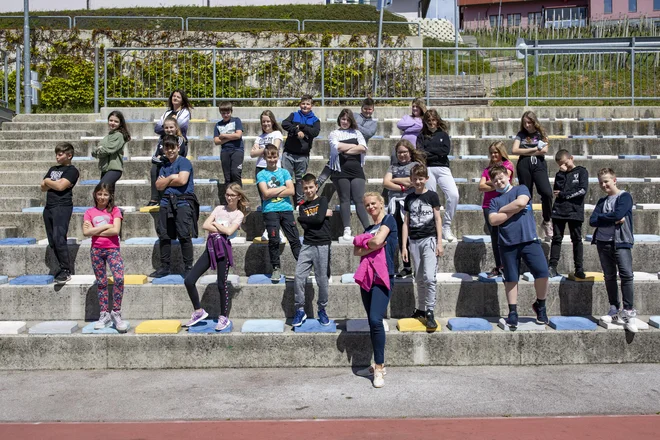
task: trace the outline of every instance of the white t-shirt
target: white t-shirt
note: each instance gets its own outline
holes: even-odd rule
[[[227,211],[226,206],[222,205],[218,205],[212,212],[211,215],[214,219],[215,222],[223,226],[238,225],[239,229],[240,229],[242,222],[244,218],[244,214],[240,210],[236,209],[235,211]],[[236,237],[238,229],[236,232],[229,237],[230,239]]]
[[[280,147],[283,140],[282,132],[276,130],[270,133],[263,133],[255,139],[255,143],[260,149],[264,149],[267,144],[275,144],[274,140],[280,140]],[[256,164],[257,168],[267,168],[267,163],[263,155],[258,158]],[[281,167],[281,161],[278,161],[277,168]]]

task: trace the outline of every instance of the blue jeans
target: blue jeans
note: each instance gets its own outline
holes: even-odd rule
[[[384,285],[374,284],[369,291],[360,288],[363,304],[367,313],[370,329],[370,333],[374,355],[374,360],[376,364],[384,364],[384,352],[386,339],[385,330],[383,324],[383,320],[386,316],[391,292]]]
[[[623,307],[628,310],[633,309],[634,294],[633,283],[632,254],[632,249],[628,248],[616,248],[614,242],[609,242],[597,241],[596,244],[599,257],[603,271],[606,288],[610,305],[613,305],[620,309],[620,302],[618,297],[617,274],[617,267],[621,284]]]

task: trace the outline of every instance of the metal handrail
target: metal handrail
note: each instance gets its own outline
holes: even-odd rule
[[[314,22],[319,23],[349,23],[378,24],[378,21],[356,20],[329,20],[311,19],[307,19],[302,21],[302,31],[305,31],[305,23],[310,23]],[[418,30],[417,35],[418,37],[421,36],[421,23],[417,22],[397,21],[383,21],[383,24],[388,24],[409,25],[417,25]]]
[[[185,31],[189,31],[189,20],[201,21],[205,20],[222,21],[248,21],[252,22],[256,21],[275,22],[295,22],[297,25],[297,31],[300,32],[301,30],[301,24],[300,20],[296,19],[280,19],[258,18],[235,18],[213,17],[187,17],[185,20]]]
[[[185,31],[185,25],[183,17],[168,16],[73,16],[73,27],[77,27],[76,26],[77,19],[113,19],[164,19],[181,20],[181,31]]]
[[[68,28],[71,29],[72,27],[72,19],[70,16],[52,15],[42,16],[44,15],[36,16],[31,15],[29,16],[30,20],[35,19],[46,19],[50,18],[67,19],[68,23]],[[14,18],[12,19],[22,19],[25,17],[23,16],[6,16],[2,15],[0,19]]]

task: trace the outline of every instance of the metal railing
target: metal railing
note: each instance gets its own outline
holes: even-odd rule
[[[73,26],[76,27],[77,23],[80,19],[110,19],[133,20],[176,20],[181,22],[181,31],[185,30],[184,17],[162,16],[73,16]]]
[[[2,88],[0,91],[0,106],[8,107],[9,99],[9,90],[8,86],[9,84],[8,80],[9,74],[9,55],[7,51],[0,50],[0,62],[2,62],[2,73],[3,75]]]
[[[71,29],[73,25],[72,24],[72,19],[70,16],[48,15],[44,16],[30,15],[29,17],[32,22],[32,20],[43,19],[66,19],[68,23],[68,29]],[[0,16],[0,19],[18,19],[23,20],[24,17],[22,15],[20,16]]]
[[[371,24],[378,25],[379,21],[355,20],[332,20],[310,19],[306,19],[302,21],[302,31],[305,31],[305,23],[349,23],[354,24],[358,23],[363,24]],[[421,23],[417,22],[397,21],[383,21],[383,25],[394,25],[417,26],[417,37],[421,36]]]
[[[105,48],[103,54],[103,102],[129,105],[133,102],[164,101],[173,89],[184,88],[192,101],[215,106],[218,100],[263,102],[268,101],[296,101],[302,93],[310,93],[323,104],[329,101],[338,102],[358,101],[368,94],[381,101],[405,101],[422,96],[429,103],[486,103],[494,101],[528,105],[532,102],[548,101],[553,102],[576,101],[614,105],[627,102],[633,105],[640,100],[655,101],[660,100],[660,47],[626,48],[609,48],[604,46],[578,49],[564,48],[562,53],[556,53],[557,47],[531,48],[383,48],[376,67],[376,48],[167,48]],[[378,76],[377,90],[371,90],[375,71]]]
[[[228,21],[251,22],[289,22],[296,23],[298,32],[302,31],[301,30],[301,24],[300,20],[296,19],[279,19],[257,18],[235,18],[213,17],[189,17],[185,19],[185,30],[189,32],[189,21]]]

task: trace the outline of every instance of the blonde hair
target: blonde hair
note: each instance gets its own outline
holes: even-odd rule
[[[244,214],[244,218],[243,222],[245,222],[245,217],[247,216],[249,208],[249,200],[247,197],[245,192],[241,186],[235,182],[231,182],[225,189],[225,194],[229,190],[235,192],[238,196],[237,204],[237,208]]]
[[[503,159],[502,162],[505,160],[510,161],[510,160],[507,153],[505,143],[502,141],[496,141],[492,143],[491,143],[488,149],[490,154],[490,152],[491,148],[495,148]],[[489,166],[492,166],[496,164],[490,163]]]
[[[384,199],[380,193],[376,192],[368,192],[364,194],[363,199],[363,204],[367,197],[374,197],[383,205],[385,204]]]

